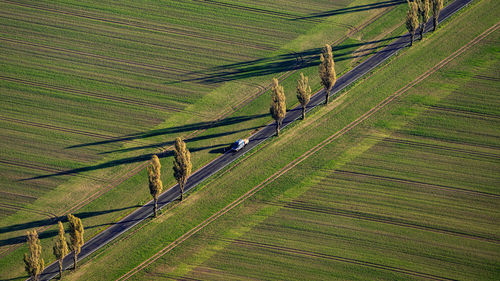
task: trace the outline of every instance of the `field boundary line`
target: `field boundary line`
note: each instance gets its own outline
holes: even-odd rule
[[[377,112],[395,99],[401,96],[414,86],[420,83],[426,78],[440,69],[464,52],[479,42],[491,33],[499,28],[500,22],[495,24],[460,48],[409,83],[401,88],[366,112],[355,120],[306,152],[286,165],[281,169],[241,196],[178,238],[149,258],[134,268],[117,279],[116,281],[126,280],[152,263],[189,238],[193,235],[201,230],[217,219],[242,203],[266,186],[274,181],[291,169],[338,138],[351,130]]]

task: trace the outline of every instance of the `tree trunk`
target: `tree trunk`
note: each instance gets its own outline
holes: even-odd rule
[[[327,105],[329,100],[329,90],[325,89],[326,94],[325,97],[325,105]]]
[[[75,249],[74,256],[74,270],[76,270],[77,266],[77,256],[76,251]]]
[[[420,40],[424,39],[423,38],[424,31],[425,27],[425,23],[423,23],[421,28],[420,31]]]
[[[154,198],[154,217],[157,217],[157,198]]]
[[[302,106],[302,120],[305,120],[306,108],[306,106]]]
[[[436,29],[438,24],[438,15],[437,15],[433,17],[433,24],[434,22],[433,31],[437,30]]]
[[[277,138],[279,135],[280,129],[279,131],[280,123],[277,119],[276,124],[276,134]]]
[[[413,44],[414,39],[415,31],[411,31],[413,32],[410,32],[411,37],[410,46],[414,45]]]
[[[63,278],[62,277],[62,260],[58,260],[59,268],[59,279]]]
[[[180,183],[182,184],[179,184],[180,190],[180,201],[184,200],[183,199],[184,188],[184,184]]]

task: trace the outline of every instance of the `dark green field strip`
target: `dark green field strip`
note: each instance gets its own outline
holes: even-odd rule
[[[114,136],[105,135],[98,133],[90,132],[76,129],[60,127],[41,123],[22,120],[3,116],[0,116],[0,120],[16,123],[35,127],[46,128],[50,130],[53,130],[75,134],[83,135],[97,138],[102,139],[110,139],[117,138]]]
[[[2,63],[5,69],[5,74],[20,76],[19,78],[35,79],[35,77],[39,79],[48,80],[47,82],[71,86],[77,85],[82,88],[100,91],[103,87],[107,92],[118,93],[121,95],[134,97],[140,94],[143,99],[179,108],[185,107],[186,103],[191,103],[203,93],[208,91],[213,86],[199,86],[192,83],[164,85],[167,76],[160,74],[155,76],[149,71],[145,71],[124,65],[117,65],[111,66],[105,63],[95,61],[94,62],[84,58],[71,58],[57,55],[55,56],[42,52],[35,51],[30,53],[26,50],[20,52],[14,51],[11,49],[5,52],[13,55],[14,59],[5,59]],[[21,64],[16,63],[15,58],[20,57],[24,54],[34,55],[32,61]],[[44,65],[48,65],[45,70],[43,72]],[[69,65],[74,66],[68,69]],[[49,62],[54,64],[50,66]]]
[[[163,42],[150,43],[144,42],[140,39],[127,40],[121,39],[113,40],[108,36],[102,36],[95,38],[96,36],[89,35],[88,30],[72,36],[51,35],[44,32],[33,32],[31,25],[21,29],[18,27],[27,21],[19,23],[11,23],[17,27],[5,27],[3,36],[5,41],[10,39],[11,43],[24,44],[32,48],[36,46],[40,49],[55,51],[102,59],[106,61],[111,61],[161,70],[165,72],[169,70],[171,75],[179,75],[187,72],[182,66],[191,65],[201,68],[206,68],[222,62],[234,62],[238,59],[244,58],[241,53],[231,53],[223,49],[218,52],[212,52],[205,47],[187,45],[178,40],[174,43],[171,40]],[[196,60],[196,58],[188,55],[194,48],[201,52],[206,51],[208,55],[201,60]],[[123,33],[123,38],[131,37],[129,33]],[[23,34],[22,40],[17,36],[12,36],[16,34]],[[155,65],[154,64],[168,65],[168,67]],[[176,57],[178,60],[171,60]],[[83,35],[86,40],[82,40]],[[235,59],[227,60],[232,57]],[[223,60],[217,59],[223,57]]]
[[[64,71],[64,68],[59,71],[56,66],[48,67],[43,71],[43,64],[39,65],[34,65],[31,63],[27,63],[22,66],[9,63],[3,63],[4,69],[3,80],[12,81],[12,79],[28,80],[32,83],[42,83],[37,87],[43,87],[43,84],[57,85],[64,89],[64,87],[73,88],[72,93],[77,90],[81,92],[97,92],[104,95],[98,98],[116,101],[120,101],[117,99],[131,99],[137,104],[142,106],[165,111],[173,111],[178,112],[185,111],[184,107],[202,95],[194,89],[190,89],[186,86],[187,90],[176,90],[175,86],[168,89],[152,89],[140,86],[140,82],[134,85],[133,81],[127,81],[127,83],[120,83],[121,77],[116,77],[111,76],[105,77],[91,72],[87,72],[90,77],[81,77],[77,70]],[[115,83],[111,81],[115,78]]]
[[[135,62],[116,58],[92,54],[90,53],[75,51],[38,44],[12,39],[2,38],[1,40],[18,46],[21,45],[28,49],[37,51],[38,50],[42,50],[45,52],[49,51],[58,54],[83,57],[86,58],[98,59],[98,60],[121,64],[135,67],[146,70],[155,71],[161,74],[166,76],[175,74],[180,75],[187,73],[187,71],[179,68],[173,68],[169,66],[161,66]]]
[[[130,134],[135,134],[143,131],[142,125],[147,124],[147,119],[143,118],[138,118],[132,119],[128,116],[121,121],[136,121],[136,124],[128,124],[120,126],[120,114],[125,112],[122,107],[111,114],[103,114],[103,116],[96,116],[91,114],[93,110],[77,110],[73,113],[67,111],[51,110],[48,102],[38,106],[15,101],[14,97],[10,96],[3,99],[2,114],[6,114],[10,118],[21,121],[16,122],[12,121],[2,122],[6,128],[13,128],[20,125],[32,127],[45,127],[45,132],[58,131],[60,132],[65,131],[72,134],[67,134],[67,141],[73,142],[77,143],[81,141],[103,140],[102,136],[111,136],[116,135],[118,139]],[[73,108],[73,105],[59,104],[67,109]],[[32,122],[31,120],[37,120],[29,125],[27,122]],[[98,130],[99,133],[89,137]],[[49,97],[46,97],[48,101],[53,100]],[[136,140],[138,144],[143,143],[139,140]],[[12,106],[18,107],[13,111]],[[110,140],[115,138],[104,138]],[[112,106],[108,108],[114,109]],[[44,124],[38,126],[36,124]],[[87,135],[88,137],[81,137]],[[150,121],[155,119],[149,119]]]
[[[80,149],[76,150],[72,153],[67,152],[68,145],[74,144],[72,141],[67,141],[69,138],[67,134],[36,128],[18,125],[13,128],[5,126],[1,127],[4,132],[4,142],[2,145],[5,149],[1,154],[3,159],[24,159],[21,161],[32,161],[48,166],[52,165],[61,169],[68,168],[74,168],[81,165],[89,164],[100,158],[97,153],[88,149]],[[31,151],[26,151],[25,147],[31,147]]]
[[[406,145],[409,146],[420,147],[431,150],[437,153],[443,153],[452,152],[457,153],[454,155],[459,155],[476,156],[482,159],[488,158],[494,160],[499,160],[500,155],[493,152],[486,151],[482,151],[478,150],[478,147],[464,147],[466,146],[458,147],[452,145],[454,144],[448,143],[445,145],[434,143],[425,142],[425,138],[424,140],[413,138],[412,140],[404,139],[404,136],[397,136],[397,139],[394,134],[392,137],[383,138],[380,140],[386,143],[397,144],[404,146]]]
[[[223,14],[228,18],[240,18],[253,26],[261,26],[268,27],[264,24],[269,18],[273,18],[277,22],[281,21],[291,27],[289,20],[306,15],[304,14],[293,14],[288,10],[293,7],[295,3],[286,3],[289,5],[282,5],[278,8],[274,10],[251,7],[252,2],[248,2],[242,5],[237,5],[221,1],[197,1],[190,0],[171,2],[159,7],[147,5],[150,3],[143,3],[139,6],[133,4],[133,2],[127,1],[118,7],[116,6],[110,6],[105,3],[91,4],[81,3],[77,4],[71,1],[71,6],[91,12],[100,12],[106,10],[106,8],[112,9],[114,14],[118,13],[130,16],[137,16],[137,11],[141,11],[146,19],[171,23],[176,23],[180,26],[185,26],[185,23],[178,21],[178,18],[164,18],[161,14],[175,14],[180,13],[182,18],[191,18],[189,25],[194,25],[200,29],[209,28],[200,24],[205,21],[211,23],[221,21],[219,14]],[[319,3],[301,3],[300,8],[311,8],[315,11],[321,11],[322,7],[332,7],[327,5],[316,5]],[[308,22],[317,23],[321,21],[315,19],[306,19],[302,22]],[[205,15],[204,20],[201,14]],[[97,5],[101,9],[96,9]]]
[[[4,163],[0,163],[3,171],[0,180],[1,184],[9,183],[9,189],[2,189],[2,192],[5,192],[15,194],[20,194],[23,196],[17,198],[16,202],[20,203],[24,202],[25,203],[33,202],[35,201],[28,198],[34,197],[38,198],[40,193],[49,192],[53,187],[66,181],[66,180],[61,177],[57,178],[43,179],[35,181],[25,182],[20,182],[20,177],[34,177],[42,173],[46,173],[46,171],[40,169],[38,164],[34,164],[37,166],[32,166],[33,163],[19,163],[16,161],[11,161],[7,159]],[[12,203],[7,200],[9,198],[5,198],[4,203]],[[22,200],[24,197],[27,201]]]
[[[61,64],[67,66],[60,67],[54,64],[49,67],[45,67],[45,71],[43,71],[45,64],[31,61],[23,64],[23,73],[15,74],[33,78],[33,76],[24,74],[27,70],[34,73],[38,70],[46,74],[53,74],[52,79],[67,81],[73,81],[73,83],[65,83],[73,86],[85,83],[81,88],[101,90],[103,85],[106,91],[113,92],[113,89],[121,95],[125,96],[129,95],[134,96],[140,95],[141,99],[156,103],[165,104],[180,109],[186,106],[189,101],[188,97],[194,99],[197,95],[196,89],[186,87],[180,88],[176,85],[171,85],[165,86],[164,84],[133,80],[119,75],[107,75],[100,73],[96,73],[89,70],[81,70],[74,67],[69,68],[64,62]],[[11,66],[12,62],[4,59],[4,63],[8,61]],[[45,77],[39,77],[45,80]],[[14,70],[10,73],[14,74]]]
[[[316,0],[308,2],[296,1],[292,1],[280,0],[276,1],[256,0],[257,1],[239,0],[230,1],[224,0],[217,0],[213,2],[226,3],[230,3],[234,5],[256,9],[268,10],[277,11],[285,11],[288,13],[296,15],[307,16],[311,14],[323,11],[328,11],[332,9],[332,8],[345,7],[353,1],[347,0],[339,0],[334,2],[325,0]]]
[[[404,274],[416,277],[419,277],[432,280],[454,280],[447,278],[438,276],[410,270],[373,263],[360,260],[346,258],[344,257],[331,255],[294,248],[278,246],[273,244],[261,243],[250,241],[237,239],[232,241],[233,245],[235,244],[240,245],[247,247],[251,250],[257,248],[264,249],[279,255],[285,255],[290,254],[299,256],[303,256],[309,258],[318,258],[341,262],[377,269],[382,270],[391,271],[391,272]]]
[[[449,153],[438,152],[434,149],[423,151],[422,147],[410,145],[392,144],[384,147],[381,145],[377,147],[370,153],[364,155],[347,167],[345,170],[371,175],[389,179],[394,178],[436,187],[447,188],[451,190],[469,190],[481,193],[499,195],[498,189],[496,189],[499,179],[495,168],[500,162],[498,158],[483,158],[476,155],[464,154],[458,156],[456,152],[446,151]],[[461,166],[456,167],[457,163],[461,163]]]
[[[253,44],[247,40],[232,41],[220,36],[218,38],[214,36],[206,36],[203,32],[191,30],[187,30],[178,28],[174,28],[170,26],[161,25],[157,23],[135,21],[131,19],[115,18],[109,15],[90,15],[83,13],[80,11],[69,11],[58,8],[51,8],[31,3],[18,3],[2,0],[2,2],[18,6],[29,7],[36,10],[59,14],[107,23],[136,28],[152,32],[158,32],[190,37],[198,40],[218,42],[218,43],[236,45],[243,47],[264,50],[272,50],[277,48],[262,44]]]
[[[61,91],[63,92],[81,95],[94,98],[108,100],[135,106],[152,108],[152,109],[168,111],[179,112],[183,110],[177,108],[171,107],[164,105],[159,105],[145,102],[141,100],[108,95],[107,94],[88,92],[76,89],[66,87],[56,86],[38,82],[24,80],[12,77],[0,76],[1,80],[32,86],[49,90]]]
[[[25,120],[25,116],[31,115],[31,120],[44,121],[41,123],[49,123],[56,126],[97,131],[107,135],[117,135],[134,133],[144,130],[144,126],[153,121],[156,121],[155,117],[139,108],[135,108],[126,104],[115,104],[110,101],[95,99],[65,92],[47,91],[43,88],[39,89],[33,87],[29,88],[24,84],[12,84],[5,88],[2,98],[2,116]],[[36,104],[31,102],[40,98],[44,98]],[[130,114],[126,116],[120,116],[126,112]],[[2,80],[1,84],[5,85]],[[53,107],[57,105],[60,107]]]
[[[0,164],[2,165],[6,165],[14,167],[18,167],[24,169],[26,169],[38,172],[47,172],[52,174],[55,173],[60,173],[65,171],[64,169],[58,168],[52,168],[45,164],[34,163],[26,162],[27,161],[21,162],[17,160],[5,159],[0,159]],[[88,176],[83,174],[68,174],[68,176],[76,176],[88,179],[92,181],[103,182],[107,182],[107,180],[101,178]],[[21,181],[22,181],[22,178],[17,179]]]
[[[269,15],[284,18],[289,20],[291,19],[295,19],[305,16],[301,15],[294,14],[275,11],[267,9],[254,8],[249,6],[233,4],[221,1],[209,0],[191,0],[194,2],[198,2],[198,3],[214,5],[218,7],[227,7],[236,10],[250,11],[251,12],[263,15]],[[304,21],[309,21],[317,23],[322,21],[320,19],[312,18],[305,18]]]
[[[4,12],[0,13],[0,19],[7,29],[7,30],[2,32],[12,38],[22,38],[29,35],[34,37],[35,42],[48,43],[52,43],[49,38],[69,38],[73,39],[64,46],[69,46],[76,50],[86,50],[93,47],[97,44],[107,45],[111,44],[119,50],[124,50],[131,49],[135,51],[148,50],[154,51],[155,49],[173,51],[186,49],[186,45],[203,50],[212,50],[207,53],[207,58],[212,57],[211,52],[219,52],[227,54],[237,54],[235,48],[230,45],[225,46],[217,42],[198,40],[187,35],[183,35],[172,33],[164,34],[147,32],[140,30],[130,30],[130,29],[104,25],[98,22],[73,22],[71,16],[64,20],[57,16],[50,17],[53,21],[40,20],[39,14],[20,14],[24,17],[22,21],[18,18],[20,12],[15,10],[10,13]],[[255,50],[242,48],[239,53],[246,54],[255,53]],[[8,29],[24,31],[27,34],[8,33]],[[96,48],[95,51],[103,53],[110,50]],[[164,51],[152,55],[156,57],[160,55],[166,55]],[[49,37],[39,36],[34,36],[38,33],[46,34]],[[134,59],[147,59],[147,57],[137,57]],[[145,45],[141,47],[140,42],[144,42]],[[78,42],[82,42],[86,44],[74,44]],[[220,49],[214,49],[217,45]]]

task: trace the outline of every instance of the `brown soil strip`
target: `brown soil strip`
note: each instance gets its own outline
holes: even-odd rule
[[[428,108],[434,110],[438,111],[442,111],[456,113],[468,116],[472,116],[477,117],[484,119],[500,119],[500,115],[491,114],[485,113],[463,110],[455,108],[445,107],[443,106],[429,105]]]
[[[338,256],[331,255],[322,253],[309,251],[293,248],[264,243],[257,242],[239,239],[228,241],[235,244],[244,246],[248,247],[264,249],[269,250],[275,252],[279,254],[284,254],[284,253],[309,257],[314,258],[319,258],[352,264],[398,273],[433,280],[456,280],[453,279],[407,269],[380,264],[354,259]]]
[[[428,183],[393,177],[383,176],[363,173],[351,171],[339,170],[335,170],[334,173],[336,174],[340,174],[353,176],[366,178],[370,178],[387,181],[411,185],[415,185],[424,186],[429,188],[442,190],[447,191],[460,192],[472,195],[478,196],[482,196],[496,198],[500,198],[500,195],[486,192],[471,190],[463,188]],[[330,178],[335,178],[334,176]]]
[[[475,240],[479,240],[496,244],[500,243],[500,240],[494,237],[487,237],[482,235],[463,232],[456,230],[445,229],[433,226],[418,224],[400,219],[373,214],[354,211],[346,210],[314,205],[310,203],[301,201],[295,201],[283,205],[275,202],[274,205],[282,206],[285,208],[318,213],[329,215],[339,216],[362,220],[393,225],[427,231],[437,233],[451,235]]]
[[[488,158],[496,160],[500,160],[500,156],[499,154],[484,152],[468,150],[468,149],[455,148],[447,146],[442,145],[430,144],[418,142],[407,140],[391,138],[383,138],[382,140],[383,142],[401,144],[409,145],[417,147],[427,148],[440,150],[456,152],[472,156],[476,156]]]
[[[496,77],[492,77],[483,75],[475,75],[474,78],[490,81],[496,82],[500,81],[500,78]]]

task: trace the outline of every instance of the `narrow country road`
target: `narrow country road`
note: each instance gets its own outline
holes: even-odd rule
[[[249,138],[249,144],[237,153],[229,152],[225,153],[197,171],[189,178],[185,188],[186,192],[190,190],[212,175],[220,170],[275,134],[275,122],[269,124]],[[85,258],[120,235],[145,219],[151,216],[153,212],[152,206],[153,202],[151,201],[108,228],[85,243],[81,250],[79,259]],[[333,95],[340,91],[370,71],[400,50],[409,45],[410,38],[409,34],[405,34],[350,71],[338,78],[333,90],[328,94]],[[439,21],[440,23],[462,8],[473,0],[455,0],[443,9],[440,14]],[[177,184],[163,193],[158,200],[158,208],[162,208],[179,197],[179,189]],[[55,261],[47,267],[40,276],[40,280],[49,280],[58,276],[58,265]],[[283,123],[283,127],[287,126],[297,119],[301,118],[301,108],[298,106],[288,111]],[[325,91],[321,90],[312,97],[308,106],[307,111],[323,103],[325,98]],[[71,253],[63,260],[63,268],[65,269],[73,267],[73,259]],[[427,25],[426,32],[432,29],[432,18]]]

